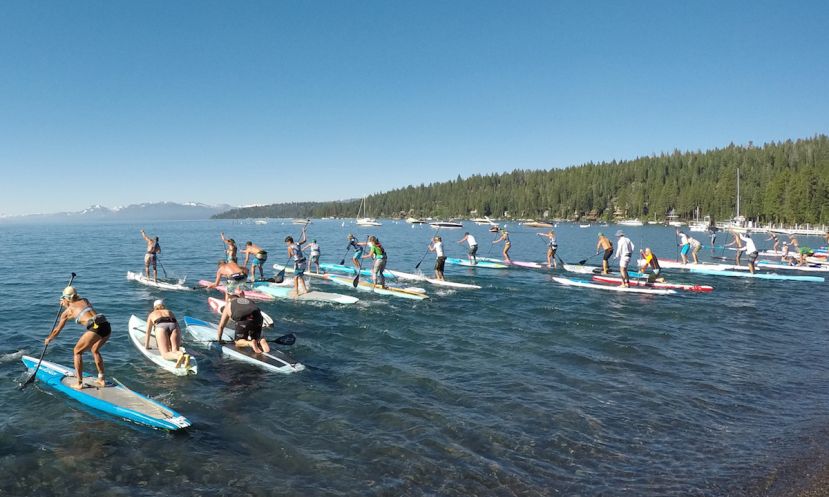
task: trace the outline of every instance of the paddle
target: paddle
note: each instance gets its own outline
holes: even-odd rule
[[[282,269],[278,272],[274,278],[273,277],[274,282],[278,284],[283,282],[284,281],[285,273],[287,266],[287,264],[291,262],[291,257],[289,257],[285,264],[284,264]]]
[[[164,274],[164,278],[169,280],[166,270],[160,260],[160,256],[159,258],[157,254],[156,256],[156,260],[158,264],[161,268]]]
[[[356,276],[353,280],[352,285],[355,288],[357,288],[359,284],[360,275],[362,266],[362,257],[361,257],[358,262],[359,262]],[[366,239],[366,246],[367,246],[369,238],[368,236]]]
[[[597,254],[592,255],[585,259],[578,261],[578,265],[583,265],[590,259],[598,255],[599,255],[599,253],[595,253]]]
[[[429,251],[428,247],[426,251],[424,254],[421,258],[419,262],[413,267],[417,270],[429,252]],[[440,228],[440,226],[439,226],[431,238],[431,240],[434,240],[434,238],[437,234]]]
[[[294,344],[296,340],[294,333],[290,333],[271,340],[265,340],[269,343],[275,343],[281,345],[289,346]],[[205,341],[196,341],[199,343],[213,343],[218,342],[222,343],[227,342],[233,340],[209,340]]]
[[[48,346],[48,344],[45,344],[42,352],[37,363],[36,367],[31,375],[27,378],[25,382],[19,384],[19,390],[23,390],[29,383],[33,382],[36,376],[37,371],[38,371]],[[62,312],[62,306],[60,306],[57,313],[53,324],[52,329],[55,327]],[[75,277],[76,277],[76,273],[72,272],[69,282],[66,286],[71,286]]]

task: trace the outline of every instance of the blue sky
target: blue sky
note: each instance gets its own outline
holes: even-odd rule
[[[0,165],[4,178],[0,214],[77,210],[98,203],[109,206],[164,200],[240,204],[351,198],[406,185],[519,168],[544,169],[681,150],[807,137],[828,132],[829,2],[643,2],[333,1],[2,2],[0,10]]]

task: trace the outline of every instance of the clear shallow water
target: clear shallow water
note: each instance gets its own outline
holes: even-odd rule
[[[199,377],[177,378],[154,367],[130,343],[125,329],[130,314],[146,315],[154,298],[163,297],[176,313],[215,321],[206,304],[206,292],[160,292],[125,280],[126,270],[140,270],[145,247],[136,223],[74,226],[0,226],[0,241],[7,257],[0,341],[0,495],[168,495],[172,490],[202,495],[742,495],[798,451],[798,439],[829,424],[826,302],[828,285],[683,275],[673,278],[715,285],[714,293],[667,296],[627,295],[557,286],[545,271],[490,271],[447,267],[448,278],[483,285],[479,291],[448,291],[426,286],[433,298],[421,303],[357,294],[363,301],[353,307],[276,302],[263,307],[278,320],[277,334],[295,332],[298,342],[288,351],[310,368],[296,375],[271,375],[199,350]],[[171,405],[195,423],[186,433],[171,435],[97,415],[44,388],[15,389],[24,372],[20,352],[38,355],[56,310],[57,298],[71,271],[79,273],[75,285],[112,321],[115,333],[103,350],[109,373],[132,388]],[[212,276],[223,249],[218,233],[223,230],[243,244],[248,238],[270,250],[269,264],[285,261],[283,238],[300,228],[277,220],[265,225],[205,221],[142,225],[161,238],[164,268],[191,281]],[[432,229],[387,221],[375,231],[390,252],[389,268],[411,270],[423,254]],[[364,238],[366,231],[338,221],[314,221],[309,232],[323,247],[323,261],[340,262],[349,230]],[[557,230],[562,258],[574,262],[593,253],[596,231],[618,229],[561,225]],[[646,243],[664,258],[674,258],[674,231],[659,227],[625,228],[639,249]],[[545,245],[535,232],[514,226],[512,256],[517,260],[543,260]],[[46,359],[69,365],[79,329],[70,325],[50,348]],[[484,228],[467,223],[486,254],[491,236]],[[461,239],[463,230],[441,230],[446,242]],[[447,242],[449,255],[462,256],[463,246]],[[314,282],[315,289],[343,292],[342,288]],[[420,268],[432,268],[433,255]]]

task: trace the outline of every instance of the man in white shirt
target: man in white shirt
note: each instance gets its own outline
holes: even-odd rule
[[[620,260],[620,270],[622,281],[622,287],[629,287],[629,276],[627,271],[627,267],[630,261],[634,248],[632,241],[626,237],[622,230],[618,230],[615,235],[618,237],[617,246],[615,257]]]
[[[745,234],[739,234],[740,239],[744,242],[745,246],[745,250],[747,257],[749,269],[752,274],[755,273],[755,263],[758,257],[758,251],[754,242],[749,233],[746,232]]]

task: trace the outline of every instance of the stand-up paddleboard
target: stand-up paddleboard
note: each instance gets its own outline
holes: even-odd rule
[[[356,276],[357,270],[352,266],[343,265],[328,263],[320,263],[319,265],[322,270],[337,272]],[[373,271],[369,268],[359,270],[362,277],[363,276],[373,276]],[[390,270],[384,270],[383,274],[386,279],[395,279],[395,277]]]
[[[184,320],[188,332],[195,340],[211,349],[218,350],[227,357],[247,363],[269,371],[288,374],[304,370],[305,366],[281,351],[273,349],[268,353],[256,354],[250,347],[237,347],[234,342],[232,329],[224,330],[222,336],[226,343],[221,344],[216,341],[218,329],[217,325],[194,318],[185,315]]]
[[[423,289],[403,288],[388,287],[384,289],[378,286],[374,289],[372,283],[360,280],[355,290],[366,292],[372,292],[381,295],[385,295],[414,300],[426,300],[428,296]],[[328,280],[339,285],[353,288],[353,278],[342,276],[329,275]]]
[[[633,279],[629,279],[630,285],[640,287],[659,288],[691,291],[696,292],[709,292],[713,291],[713,287],[705,285],[679,283],[657,282],[652,283],[645,281]],[[597,282],[613,284],[622,284],[622,278],[604,276],[606,275],[595,275],[591,278]]]
[[[478,285],[468,284],[435,279],[428,277],[422,274],[409,273],[393,270],[388,270],[385,272],[393,273],[399,280],[414,281],[424,281],[437,286],[462,289],[481,289],[482,287]]]
[[[476,260],[487,262],[500,263],[509,266],[525,268],[532,269],[541,269],[546,267],[546,264],[543,265],[539,263],[533,262],[521,261],[517,261],[513,260],[507,261],[501,259],[485,257],[480,257]]]
[[[276,298],[269,294],[243,287],[244,292],[246,297],[253,300],[268,301],[272,301]],[[206,280],[199,280],[199,285],[206,288],[213,283]],[[226,287],[223,285],[217,285],[216,290],[226,293]]]
[[[329,273],[325,272],[315,273],[307,270],[302,274],[307,278],[324,279],[328,278]],[[273,268],[279,272],[284,270],[286,274],[294,274],[294,269],[290,266],[285,266],[281,264],[273,264]],[[285,281],[291,281],[287,277]]]
[[[755,264],[757,268],[765,270],[786,270],[806,272],[829,272],[829,265],[822,265],[818,264],[810,265],[788,265],[788,264],[760,261]]]
[[[676,294],[676,290],[668,289],[633,287],[612,286],[604,284],[596,284],[588,281],[561,277],[552,277],[553,280],[563,285],[614,291],[626,293],[642,293],[660,295]]]
[[[215,313],[220,314],[223,312],[225,304],[225,300],[212,297],[208,297],[208,304]],[[263,311],[260,311],[263,317],[263,326],[268,327],[273,327],[274,323],[273,319],[267,314]]]
[[[132,315],[129,320],[129,335],[133,343],[144,356],[163,369],[176,375],[183,376],[190,374],[194,375],[198,373],[198,366],[195,358],[190,356],[188,361],[180,362],[177,366],[177,361],[168,360],[163,358],[160,352],[155,336],[151,336],[150,341],[150,350],[145,349],[146,329],[146,321]]]
[[[603,271],[601,267],[586,265],[568,264],[564,263],[563,267],[566,271],[575,273],[584,274],[599,274]]]
[[[254,288],[258,291],[268,294],[276,298],[308,302],[320,302],[349,305],[360,301],[356,297],[329,292],[311,291],[301,294],[297,296],[293,286],[287,287],[288,286],[273,285],[266,282],[259,282],[254,284]]]
[[[485,261],[478,259],[478,262],[475,264],[471,263],[468,259],[454,258],[447,258],[445,262],[450,265],[464,266],[469,267],[477,268],[498,269],[506,269],[510,267],[505,264],[498,262]]]
[[[738,270],[743,269],[748,270],[748,268],[731,264],[711,263],[701,262],[696,264],[690,261],[688,263],[684,264],[680,261],[659,258],[659,266],[664,269],[683,269],[687,270],[694,267],[704,268],[711,271],[724,270]],[[645,264],[645,260],[640,258],[636,260],[640,267]]]
[[[702,267],[692,266],[688,268],[690,272],[709,275],[733,277],[753,278],[757,279],[780,280],[811,282],[823,282],[826,280],[822,277],[812,276],[782,275],[773,273],[751,273],[747,271],[710,270]]]
[[[37,379],[46,385],[86,406],[113,416],[150,427],[174,431],[191,425],[190,421],[172,409],[133,391],[113,379],[114,383],[107,383],[103,388],[96,384],[97,378],[89,374],[84,375],[83,382],[87,386],[79,391],[71,386],[77,383],[74,370],[48,361],[43,360],[37,372]],[[23,356],[22,361],[30,370],[36,367],[38,359],[28,356]]]
[[[145,274],[128,271],[127,274],[127,279],[133,281],[143,284],[147,286],[159,288],[159,289],[170,290],[189,291],[193,290],[192,288],[183,284],[183,282],[178,282],[174,283],[162,280],[156,281],[146,278]]]

